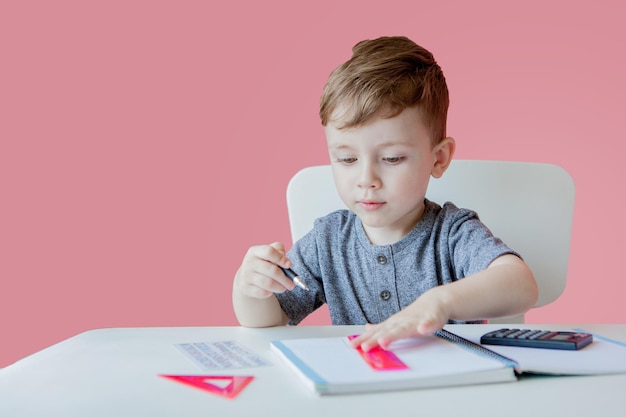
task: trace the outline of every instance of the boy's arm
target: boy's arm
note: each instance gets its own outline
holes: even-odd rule
[[[247,252],[241,265],[236,274],[233,282],[232,299],[234,311],[240,325],[247,327],[267,327],[285,325],[290,321],[282,309],[274,293],[279,293],[288,290],[293,290],[295,286],[294,282],[285,276],[279,267],[288,268],[292,265],[285,255],[284,245],[278,242],[268,245],[253,246]]]
[[[440,287],[442,300],[450,306],[450,319],[459,320],[485,319],[522,314],[534,306],[538,297],[538,289],[533,275],[529,267],[517,256],[509,254],[496,258],[487,269],[470,277],[455,282],[453,286],[448,288]]]
[[[487,269],[456,282],[432,288],[403,310],[377,325],[368,325],[365,332],[360,337],[353,340],[353,344],[367,350],[377,345],[386,347],[394,340],[421,334],[428,334],[441,329],[450,320],[470,320],[483,319],[520,314],[528,310],[536,303],[538,295],[537,286],[533,275],[529,268],[521,259],[514,255],[503,255],[494,260]]]
[[[237,287],[237,279],[236,277],[233,285],[232,300],[235,314],[240,325],[247,327],[268,327],[286,325],[289,321],[289,319],[281,308],[277,298],[273,295],[266,298],[255,298],[244,295]]]

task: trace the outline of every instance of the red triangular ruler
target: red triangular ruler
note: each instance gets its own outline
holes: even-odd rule
[[[251,382],[254,377],[252,376],[213,376],[191,375],[159,375],[161,376],[182,383],[219,395],[229,398],[233,398]],[[217,384],[210,383],[211,380],[216,382]]]

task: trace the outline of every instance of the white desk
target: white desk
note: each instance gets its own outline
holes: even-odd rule
[[[304,327],[249,329],[237,327],[179,328],[128,328],[95,330],[83,333],[28,357],[0,371],[0,416],[126,417],[247,416],[386,416],[404,415],[435,416],[528,416],[529,408],[537,416],[626,416],[626,375],[569,377],[524,376],[517,382],[360,395],[318,397],[309,391],[283,363],[279,361],[269,349],[269,340],[289,338],[347,335],[361,331],[359,326]],[[254,375],[255,379],[235,399],[229,399],[162,378],[157,374],[220,374],[220,372],[202,372],[173,345],[178,343],[216,341],[235,340],[270,361],[274,365],[221,372],[225,375]],[[626,343],[626,325],[533,325],[527,327],[565,330],[578,327]],[[473,325],[473,329],[482,333],[501,325]]]

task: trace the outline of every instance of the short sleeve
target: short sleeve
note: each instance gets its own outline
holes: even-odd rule
[[[464,209],[459,209],[447,202],[444,209],[451,211],[449,231],[448,242],[456,277],[458,279],[477,273],[485,269],[497,258],[506,254],[512,254],[522,258],[519,254],[510,248],[499,238],[493,235],[486,225],[482,223],[476,212]]]

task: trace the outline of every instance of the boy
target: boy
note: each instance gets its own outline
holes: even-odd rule
[[[236,275],[233,287],[233,305],[241,326],[257,327],[296,324],[324,303],[328,304],[333,324],[367,324],[365,332],[352,342],[366,351],[379,345],[385,349],[393,340],[434,332],[450,321],[471,321],[523,313],[534,305],[538,296],[536,283],[530,270],[517,254],[489,232],[474,212],[447,203],[442,206],[424,199],[429,179],[442,176],[451,162],[455,148],[455,139],[446,136],[446,122],[449,99],[445,79],[432,54],[405,37],[383,37],[358,43],[353,49],[353,57],[331,73],[321,97],[320,116],[325,132],[335,182],[341,198],[350,210],[337,211],[317,220],[313,230],[296,242],[287,255],[282,243],[250,247]],[[279,267],[293,268],[309,287],[309,292],[296,287]]]

